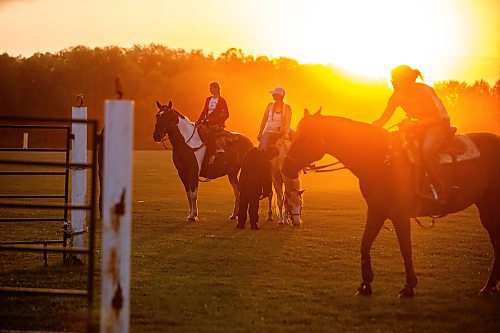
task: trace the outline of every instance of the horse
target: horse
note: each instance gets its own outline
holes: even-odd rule
[[[163,105],[157,101],[156,104],[159,110],[156,115],[156,121],[153,136],[154,142],[161,142],[167,135],[173,147],[173,162],[186,192],[190,209],[186,220],[193,222],[198,221],[198,207],[197,203],[198,187],[200,176],[213,179],[227,175],[233,190],[235,201],[233,211],[229,218],[236,219],[238,212],[239,201],[238,174],[244,154],[253,147],[252,142],[246,137],[238,133],[231,133],[234,142],[227,144],[226,151],[217,155],[212,168],[205,160],[206,146],[199,134],[197,125],[172,107],[171,100],[167,105]]]
[[[443,170],[448,178],[453,180],[453,198],[445,204],[423,201],[414,190],[414,167],[407,155],[394,153],[389,145],[395,134],[373,125],[333,116],[323,116],[319,111],[312,115],[306,110],[298,127],[298,131],[287,155],[282,169],[285,175],[292,177],[297,176],[300,169],[327,154],[334,156],[349,169],[359,179],[360,189],[368,207],[365,227],[361,243],[361,265],[362,281],[357,291],[356,295],[372,295],[371,285],[374,275],[371,264],[370,250],[374,241],[386,219],[390,219],[394,225],[405,267],[406,283],[399,293],[399,297],[413,297],[417,279],[413,264],[410,223],[410,218],[418,216],[443,215],[460,211],[473,204],[477,206],[483,227],[487,230],[494,250],[494,260],[488,280],[481,290],[479,295],[488,295],[499,292],[497,285],[500,280],[500,137],[491,133],[474,133],[466,134],[476,145],[481,155],[477,159],[443,165]]]
[[[281,226],[287,223],[293,226],[302,226],[302,221],[301,216],[303,204],[302,194],[305,191],[301,189],[300,178],[289,178],[284,176],[281,170],[286,155],[290,146],[290,140],[283,138],[279,138],[275,144],[279,151],[279,155],[271,161],[272,182],[277,199],[278,213],[278,219],[277,224]],[[267,221],[273,221],[273,199],[272,195],[268,199],[269,203],[268,208]],[[283,215],[283,207],[285,207],[285,211]]]

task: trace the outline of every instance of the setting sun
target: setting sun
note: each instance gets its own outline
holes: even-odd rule
[[[276,34],[270,33],[264,35],[269,47],[277,54],[282,53],[289,54],[303,62],[312,62],[329,63],[340,66],[349,72],[369,78],[385,78],[391,68],[401,63],[408,63],[424,67],[429,72],[437,72],[437,76],[445,72],[444,68],[450,65],[448,57],[465,54],[467,50],[467,41],[462,8],[445,1],[400,1],[384,0],[375,2],[359,1],[328,1],[294,2],[287,5],[281,4],[275,6],[274,11],[280,13],[275,19],[275,25],[284,28],[282,33],[279,27]]]

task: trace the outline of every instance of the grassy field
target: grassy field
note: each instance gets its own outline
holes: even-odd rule
[[[500,332],[500,297],[481,298],[476,295],[488,277],[493,254],[486,231],[481,227],[475,207],[439,220],[434,228],[424,229],[414,224],[412,230],[415,266],[419,280],[415,299],[399,300],[396,295],[404,283],[404,270],[395,233],[387,229],[382,230],[372,249],[372,258],[375,275],[374,295],[369,298],[353,296],[360,281],[359,246],[364,224],[366,206],[359,192],[355,178],[345,171],[333,174],[309,174],[302,177],[305,192],[304,223],[302,228],[277,227],[274,223],[261,221],[261,231],[236,230],[234,221],[227,220],[232,208],[232,190],[225,178],[201,185],[199,199],[200,223],[186,223],[187,201],[168,152],[156,152],[135,152],[132,252],[131,332],[465,332]],[[84,302],[67,299],[0,296],[0,329],[35,329],[70,330],[81,329],[81,319],[85,317]],[[49,256],[49,267],[45,268],[40,254],[0,253],[0,284],[11,286],[51,286],[84,288],[85,283],[84,268],[63,266],[59,255]],[[11,223],[0,225],[0,241],[59,237],[58,224],[50,224],[44,229],[34,225],[17,225]],[[2,193],[17,190],[33,184],[39,189],[61,187],[48,179],[10,182],[0,179]],[[96,273],[96,290],[98,295],[100,274]],[[97,295],[94,312],[97,318],[99,313]]]

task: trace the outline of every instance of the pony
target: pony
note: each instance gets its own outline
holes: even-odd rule
[[[229,218],[236,219],[238,212],[239,201],[238,174],[244,154],[253,147],[252,142],[246,137],[238,133],[231,133],[233,138],[232,142],[227,144],[226,150],[223,154],[219,154],[211,167],[205,160],[206,146],[199,134],[197,125],[172,107],[171,100],[167,105],[163,105],[157,101],[156,104],[158,109],[153,136],[154,142],[161,142],[167,135],[172,145],[173,149],[172,159],[185,189],[190,209],[186,220],[193,222],[198,221],[198,207],[197,203],[198,187],[200,176],[212,179],[227,175],[233,190],[235,201],[233,211]]]
[[[279,138],[275,144],[279,151],[279,155],[271,161],[272,182],[276,196],[276,201],[278,208],[278,219],[277,223],[279,226],[284,225],[287,223],[293,226],[302,226],[302,221],[301,216],[303,203],[302,193],[305,191],[301,189],[300,178],[289,178],[284,176],[281,169],[290,146],[290,140],[286,140],[285,138]],[[268,199],[269,202],[267,216],[267,221],[273,221],[273,199],[272,194]],[[283,207],[285,208],[285,212],[283,214]]]
[[[406,283],[399,293],[399,297],[413,297],[417,279],[413,264],[411,239],[410,218],[418,216],[443,215],[460,211],[473,204],[477,206],[483,227],[487,230],[494,250],[494,260],[488,280],[481,290],[479,295],[488,295],[499,291],[497,285],[500,280],[500,137],[490,133],[476,133],[466,134],[476,145],[481,155],[477,159],[447,164],[443,164],[443,170],[452,185],[453,192],[449,201],[445,204],[423,201],[415,190],[414,167],[407,155],[392,151],[391,146],[395,134],[373,125],[333,116],[323,116],[319,111],[312,116],[306,109],[303,118],[299,124],[297,133],[283,164],[283,173],[289,177],[297,176],[299,170],[327,154],[334,156],[349,169],[359,179],[360,189],[368,207],[366,222],[361,242],[361,269],[362,281],[357,291],[357,295],[372,295],[371,285],[374,275],[371,264],[370,249],[385,220],[390,219],[394,225],[405,267]]]

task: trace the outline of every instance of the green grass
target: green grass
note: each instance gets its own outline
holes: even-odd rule
[[[225,178],[201,185],[199,197],[200,223],[186,223],[187,201],[168,152],[136,152],[135,156],[132,250],[131,332],[453,332],[500,332],[500,297],[481,298],[476,295],[488,277],[493,255],[487,234],[479,222],[477,211],[472,207],[462,212],[438,220],[434,228],[423,229],[414,224],[412,230],[415,266],[419,280],[416,298],[409,300],[398,300],[397,295],[405,280],[402,260],[394,231],[383,229],[374,244],[372,258],[375,273],[374,294],[371,298],[355,297],[354,293],[360,282],[359,246],[364,224],[366,206],[358,190],[356,180],[347,172],[328,174],[309,174],[302,177],[305,193],[304,224],[302,228],[277,227],[274,223],[260,221],[261,231],[237,230],[234,222],[226,220],[232,209],[232,190]],[[82,325],[73,323],[85,317],[84,302],[73,303],[68,299],[10,297],[0,296],[0,329],[81,329]],[[41,255],[0,253],[0,285],[61,285],[65,287],[85,287],[84,267],[62,267],[59,256],[51,256],[48,268],[43,267]],[[34,226],[0,225],[0,240],[22,239],[36,233],[51,234]],[[15,189],[22,186],[18,183],[5,184],[2,179],[2,187]],[[42,188],[54,185],[44,178],[37,183]],[[96,273],[96,289],[98,293],[100,273]],[[98,299],[94,311],[97,317],[99,313]],[[260,211],[264,218],[265,208]]]

